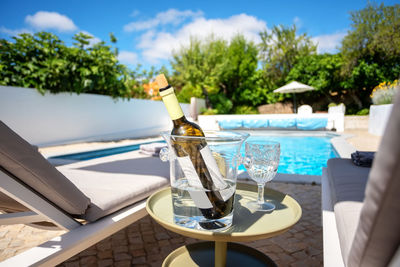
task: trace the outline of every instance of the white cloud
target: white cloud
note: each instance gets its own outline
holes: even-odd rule
[[[259,32],[266,29],[266,22],[257,18],[246,14],[238,14],[225,19],[212,19],[198,18],[182,27],[173,33],[165,32],[157,32],[154,30],[150,30],[142,35],[138,48],[142,49],[143,56],[151,63],[156,63],[160,60],[169,58],[173,50],[177,50],[182,46],[187,46],[190,42],[190,38],[193,37],[203,40],[211,35],[217,38],[221,38],[229,41],[234,36],[241,33],[246,39],[258,43],[260,42]]]
[[[30,30],[28,29],[23,28],[25,29],[9,29],[3,26],[0,27],[0,32],[11,36],[17,36],[18,34],[27,33],[32,33],[30,34],[34,33]]]
[[[138,63],[138,55],[135,53],[127,51],[120,51],[118,55],[118,60],[122,63],[127,64],[131,64],[133,65]]]
[[[135,11],[134,9],[130,15],[131,17],[135,17],[139,15],[140,13],[140,11],[136,9]]]
[[[342,40],[347,33],[344,31],[338,33],[323,35],[317,36],[312,38],[312,41],[317,44],[318,44],[317,51],[319,54],[324,53],[333,53],[337,52]]]
[[[300,18],[296,16],[295,18],[294,16],[293,23],[294,24],[295,24],[297,28],[298,29],[302,28],[303,24],[303,22]]]
[[[191,19],[203,16],[203,12],[199,11],[195,12],[188,10],[181,11],[174,9],[170,9],[166,11],[158,13],[155,18],[147,20],[141,21],[132,22],[124,26],[124,31],[128,32],[146,30],[156,27],[159,25],[164,25],[168,24],[177,25],[181,24],[185,19]]]
[[[45,30],[46,29],[54,29],[63,32],[73,31],[77,30],[77,27],[71,19],[64,15],[60,14],[56,12],[39,11],[33,15],[29,15],[25,18],[25,22],[29,25],[37,29]]]

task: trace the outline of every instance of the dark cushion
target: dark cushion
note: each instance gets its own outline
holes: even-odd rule
[[[327,164],[328,168],[328,179],[330,184],[331,190],[332,204],[334,205],[339,202],[344,201],[350,201],[361,202],[364,200],[365,190],[368,179],[370,168],[361,167],[354,165],[351,159],[333,158],[328,160]]]
[[[374,267],[387,266],[394,255],[400,244],[400,95],[398,93],[380,145],[374,159],[366,189],[364,205],[361,211],[359,223],[347,262],[350,267],[358,266],[367,267]]]
[[[27,142],[8,127],[0,120],[0,166],[37,192],[60,208],[69,213],[79,215],[85,213],[90,201],[80,190],[55,168],[35,149]]]

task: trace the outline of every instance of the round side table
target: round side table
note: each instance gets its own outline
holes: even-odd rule
[[[277,266],[267,256],[255,249],[239,244],[227,242],[247,242],[262,239],[269,238],[283,233],[292,227],[300,218],[302,213],[300,205],[291,197],[280,192],[267,188],[265,190],[265,195],[267,199],[275,204],[276,208],[273,212],[250,211],[246,206],[246,202],[257,199],[257,187],[254,185],[238,183],[236,189],[233,220],[233,225],[228,229],[222,232],[216,232],[201,230],[191,229],[176,225],[173,220],[173,213],[171,193],[171,188],[165,188],[155,193],[148,198],[146,208],[151,217],[155,219],[163,227],[173,232],[189,237],[214,242],[203,242],[181,247],[171,253],[164,261],[163,266],[208,266],[213,262],[216,267],[229,266],[256,266],[258,261],[260,266]]]

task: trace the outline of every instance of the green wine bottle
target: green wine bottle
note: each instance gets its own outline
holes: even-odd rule
[[[168,83],[164,75],[161,74],[156,77],[156,81],[159,86],[159,92],[170,116],[173,122],[173,128],[171,132],[171,143],[175,151],[180,166],[187,180],[190,187],[200,188],[204,190],[199,190],[189,191],[191,197],[195,204],[200,210],[203,216],[208,219],[218,219],[230,214],[233,208],[234,190],[225,190],[228,186],[224,180],[220,172],[217,164],[207,144],[205,138],[179,138],[179,136],[188,136],[203,137],[205,136],[201,128],[196,124],[187,120],[179,104],[173,88]]]

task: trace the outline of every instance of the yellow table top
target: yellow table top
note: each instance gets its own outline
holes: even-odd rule
[[[233,220],[233,225],[228,229],[222,232],[215,232],[203,230],[190,229],[175,224],[173,220],[173,213],[171,191],[170,187],[161,190],[155,193],[148,198],[146,208],[149,214],[160,224],[165,228],[169,230],[185,236],[199,239],[213,241],[236,242],[250,241],[267,238],[278,235],[286,231],[300,219],[302,212],[300,205],[290,196],[274,190],[265,188],[265,196],[276,205],[276,209],[272,212],[252,211],[245,206],[247,202],[257,199],[257,188],[255,185],[243,184],[238,183],[235,196],[235,202]]]

